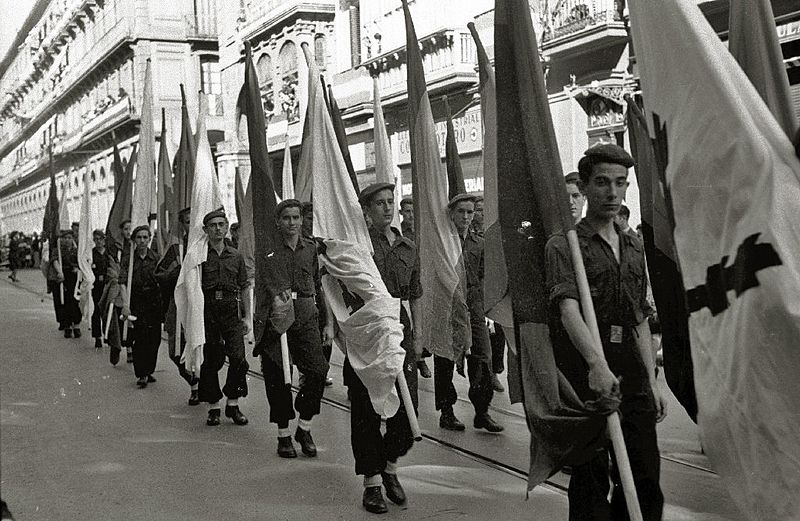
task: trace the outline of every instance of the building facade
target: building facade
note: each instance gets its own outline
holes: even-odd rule
[[[155,129],[160,140],[160,108],[166,110],[168,142],[172,155],[177,148],[180,130],[180,84],[184,84],[192,117],[196,117],[200,89],[209,94],[209,137],[213,144],[222,139],[223,115],[218,57],[217,0],[38,0],[0,65],[0,208],[5,230],[40,231],[49,190],[50,150],[60,198],[66,201],[72,220],[78,220],[85,172],[89,173],[94,211],[93,227],[104,228],[114,194],[112,146],[118,144],[125,165],[134,144],[138,142],[145,65],[148,58],[152,60]]]

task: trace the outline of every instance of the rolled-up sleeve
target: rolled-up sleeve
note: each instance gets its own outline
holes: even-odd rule
[[[546,279],[549,302],[552,308],[556,308],[563,299],[568,298],[579,300],[578,292],[572,263],[566,238],[562,235],[554,235],[548,241],[545,248],[546,264]]]

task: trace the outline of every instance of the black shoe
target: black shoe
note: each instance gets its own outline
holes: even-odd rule
[[[73,330],[73,334],[74,338],[80,338],[81,336],[81,330],[78,328],[74,328]]]
[[[199,400],[198,390],[191,390],[190,397],[188,401],[188,405],[193,406],[199,405],[200,401]]]
[[[473,424],[476,429],[485,429],[490,432],[494,433],[498,433],[504,431],[504,427],[499,424],[492,419],[490,415],[486,412],[487,413],[476,414]]]
[[[382,472],[383,485],[386,491],[387,498],[397,505],[401,506],[406,504],[407,498],[403,488],[400,483],[396,474],[393,474]]]
[[[293,444],[290,435],[285,437],[278,437],[278,445],[277,452],[280,458],[296,458],[297,454]]]
[[[420,360],[417,362],[417,366],[419,371],[420,376],[424,378],[429,378],[432,376],[429,368],[425,360]]]
[[[211,409],[208,411],[208,415],[206,423],[209,426],[216,426],[220,425],[220,409]]]
[[[150,383],[155,383],[157,380],[151,375],[150,375],[147,376],[147,382]]]
[[[109,354],[109,359],[110,363],[114,366],[118,365],[117,364],[120,360],[120,349],[115,348],[111,346]]]
[[[371,513],[380,514],[388,512],[388,508],[382,494],[380,486],[376,486],[365,488],[362,500],[362,504],[367,511]]]
[[[456,418],[451,408],[450,410],[443,410],[440,417],[439,424],[440,428],[453,431],[465,431],[465,425],[460,421]]]
[[[99,338],[95,338],[95,342],[94,347],[97,349],[101,349],[102,347],[102,340],[98,337]]]
[[[140,388],[146,388],[148,384],[147,379],[146,377],[139,377],[137,381],[137,386]]]
[[[127,363],[133,363],[133,355],[131,350],[127,350]]]
[[[248,424],[248,419],[239,409],[238,405],[234,406],[225,406],[225,416],[232,419],[235,424],[243,426]]]
[[[61,331],[65,330],[65,326],[63,324],[59,324],[58,330]]]
[[[310,432],[305,430],[298,427],[295,434],[294,438],[301,446],[301,450],[306,456],[313,457],[317,456],[317,450]]]
[[[64,338],[72,338],[72,329],[67,327],[65,327],[64,330]]]

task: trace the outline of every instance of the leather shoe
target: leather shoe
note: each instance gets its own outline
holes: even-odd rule
[[[95,337],[95,342],[94,347],[97,349],[101,349],[102,347],[102,341],[98,336],[96,339]]]
[[[247,417],[240,411],[238,405],[236,406],[226,406],[225,411],[225,416],[232,419],[233,422],[237,425],[247,425],[248,421]]]
[[[78,328],[74,328],[73,330],[73,334],[74,338],[80,338],[81,336],[81,330]]]
[[[147,378],[147,382],[150,383],[155,383],[157,381],[152,375],[148,375]]]
[[[63,332],[64,338],[72,338],[72,329],[67,327],[67,328],[64,329],[64,334]]]
[[[208,411],[208,416],[206,424],[209,426],[216,426],[220,425],[220,409],[212,409]]]
[[[439,424],[440,428],[453,431],[465,431],[465,425],[460,421],[456,418],[451,408],[450,410],[443,410],[440,417]]]
[[[297,427],[294,438],[301,446],[302,451],[306,456],[313,457],[317,456],[317,450],[314,442],[310,432],[300,428],[301,427]]]
[[[494,433],[498,433],[504,431],[504,427],[494,421],[491,417],[488,413],[476,414],[473,424],[476,429],[483,428],[490,432]]]
[[[393,474],[382,472],[383,485],[386,491],[387,498],[397,505],[401,506],[406,504],[407,498],[403,488],[400,483],[396,474]]]
[[[285,437],[278,437],[278,445],[277,452],[280,458],[296,458],[297,454],[293,444],[290,435]]]
[[[200,401],[199,400],[198,390],[191,390],[190,397],[188,401],[188,405],[193,406],[199,405]]]
[[[143,388],[147,387],[148,382],[146,377],[139,377],[137,381],[137,385],[139,388]]]
[[[425,360],[421,360],[417,362],[417,366],[421,377],[425,378],[429,378],[432,376],[429,368]]]
[[[363,495],[362,504],[367,511],[371,513],[380,514],[388,512],[388,508],[382,494],[380,486],[375,486],[373,487],[366,487]]]

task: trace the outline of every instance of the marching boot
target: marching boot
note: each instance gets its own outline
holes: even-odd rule
[[[78,328],[73,328],[73,337],[77,339],[77,338],[81,338],[81,330]]]
[[[297,454],[293,444],[290,436],[283,437],[278,437],[278,445],[277,452],[280,458],[296,458]]]
[[[98,337],[96,338],[95,339],[95,343],[94,345],[95,349],[101,349],[102,347],[102,340]]]
[[[494,433],[498,433],[503,431],[505,428],[492,419],[488,412],[476,414],[473,424],[476,429],[485,429],[490,432]]]
[[[314,442],[310,432],[300,428],[301,427],[297,427],[294,439],[301,445],[302,452],[307,456],[314,457],[317,455],[317,450]]]
[[[72,330],[70,327],[66,326],[65,326],[63,332],[64,338],[72,338]]]
[[[221,412],[219,408],[218,408],[208,410],[208,415],[206,424],[209,426],[216,426],[220,425],[220,414]]]
[[[200,401],[199,402],[199,397],[198,390],[195,389],[190,391],[190,397],[188,400],[188,405],[193,406],[199,405]]]
[[[233,423],[237,425],[243,426],[248,424],[248,418],[242,413],[237,405],[231,406],[229,405],[225,407],[225,416],[232,419]]]
[[[146,388],[148,384],[147,379],[146,377],[142,377],[138,378],[136,383],[139,388]]]
[[[431,378],[431,372],[425,360],[420,360],[417,362],[417,366],[419,371],[420,376],[424,378]]]
[[[150,383],[154,383],[157,381],[151,374],[147,376],[147,382]]]
[[[380,486],[371,486],[365,488],[362,500],[362,504],[367,511],[371,513],[380,514],[388,512],[388,508],[382,494]]]
[[[400,483],[396,474],[386,473],[388,472],[381,472],[383,483],[383,485],[386,491],[387,498],[397,505],[402,506],[406,504],[407,498],[403,488]]]
[[[492,386],[494,391],[497,392],[501,393],[505,391],[505,389],[501,382],[500,383],[499,375],[495,373],[492,377]]]
[[[452,407],[446,409],[442,409],[440,418],[439,423],[440,428],[453,431],[465,431],[465,425],[455,417]]]

